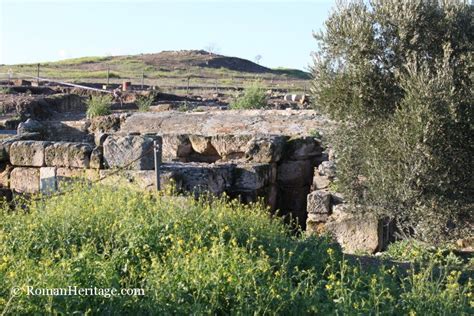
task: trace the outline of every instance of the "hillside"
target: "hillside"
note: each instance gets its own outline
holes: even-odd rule
[[[108,68],[110,78],[126,78],[141,77],[143,73],[146,78],[179,77],[221,77],[225,76],[240,77],[245,77],[258,75],[264,78],[284,77],[290,79],[306,79],[308,74],[300,70],[292,69],[271,69],[242,58],[232,57],[216,54],[212,54],[203,50],[183,50],[181,51],[163,51],[159,53],[134,55],[99,57],[86,57],[62,60],[61,61],[41,63],[41,73],[57,78],[83,79],[88,78],[106,78]],[[36,73],[36,64],[26,64],[22,65],[0,65],[0,72],[5,72],[12,68],[14,72],[32,74]]]

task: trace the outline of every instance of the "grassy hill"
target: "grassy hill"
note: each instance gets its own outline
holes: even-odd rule
[[[168,85],[186,85],[189,77],[193,84],[198,83],[205,86],[233,86],[238,87],[243,85],[250,80],[262,80],[269,86],[274,85],[301,86],[301,80],[309,79],[309,74],[297,69],[270,69],[245,59],[214,54],[201,50],[185,50],[183,51],[164,51],[159,53],[134,55],[101,57],[86,57],[41,63],[40,70],[41,77],[84,82],[104,82],[109,74],[109,82],[119,82],[125,80],[130,80],[135,83],[139,83],[144,78],[147,84]],[[0,65],[0,72],[5,73],[11,69],[16,75],[23,74],[36,76],[37,64],[20,64],[18,65]]]

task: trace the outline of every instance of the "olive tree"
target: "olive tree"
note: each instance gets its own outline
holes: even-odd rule
[[[314,55],[313,76],[314,106],[342,123],[333,138],[337,156],[339,186],[351,202],[365,206],[366,210],[390,217],[397,221],[402,232],[422,238],[434,240],[454,237],[473,224],[474,201],[473,164],[474,149],[473,130],[474,112],[473,108],[474,38],[474,9],[467,1],[389,0],[373,0],[368,3],[361,1],[340,2],[325,23],[325,30],[314,35],[319,44],[319,51]]]

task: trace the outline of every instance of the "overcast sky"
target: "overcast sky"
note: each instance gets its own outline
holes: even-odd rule
[[[319,31],[334,4],[333,0],[282,1],[274,0],[240,1],[234,0],[160,1],[132,1],[116,0],[88,1],[0,0],[0,64],[9,64],[51,61],[75,57],[135,54],[158,52],[164,50],[203,49],[213,43],[221,54],[240,57],[254,60],[256,55],[262,55],[261,64],[270,67],[280,66],[304,69],[312,62],[310,55],[317,47],[311,31]]]

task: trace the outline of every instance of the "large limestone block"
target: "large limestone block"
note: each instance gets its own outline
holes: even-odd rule
[[[19,193],[38,193],[40,188],[40,168],[32,168],[18,167],[13,169],[10,175],[10,187],[14,192]]]
[[[257,190],[268,185],[270,183],[272,175],[272,166],[269,164],[258,163],[254,164],[250,163],[240,163],[242,164],[237,164],[233,170],[234,176],[233,188],[237,190]]]
[[[166,163],[161,166],[160,172],[165,173],[169,173],[171,178],[174,180],[178,189],[188,192],[192,192],[196,194],[204,192],[209,192],[216,195],[220,195],[231,187],[232,183],[232,175],[234,166],[231,164],[216,164],[194,163]]]
[[[247,150],[248,144],[253,137],[252,135],[233,135],[229,134],[225,135],[220,134],[211,137],[211,143],[223,160],[239,159],[244,157]]]
[[[331,182],[331,179],[327,176],[320,175],[318,170],[316,168],[315,171],[313,178],[312,186],[312,190],[316,190],[327,189],[329,186]]]
[[[92,149],[90,145],[85,143],[56,142],[46,147],[45,152],[45,160],[46,166],[53,167],[61,167],[84,168],[89,168],[90,160]]]
[[[188,135],[184,134],[166,134],[161,136],[163,140],[162,155],[162,160],[167,162],[174,161],[179,161],[186,162],[186,158],[193,153],[193,148]]]
[[[38,133],[25,133],[21,135],[16,135],[3,140],[0,143],[0,162],[8,162],[10,159],[10,151],[11,145],[15,142],[22,140],[41,140],[42,138],[40,134]]]
[[[248,144],[246,153],[245,154],[245,158],[250,161],[266,163],[275,162],[279,161],[282,156],[287,137],[278,135],[265,135],[261,136],[256,136],[251,139]]]
[[[318,140],[312,137],[293,137],[288,140],[285,149],[285,159],[290,160],[306,160],[311,159],[322,154],[322,149]]]
[[[110,135],[105,141],[103,147],[104,152],[103,153],[104,164],[110,168],[120,168],[127,167],[127,169],[138,170],[154,170],[154,153],[153,144],[154,140],[159,138],[158,136],[148,137],[150,136],[130,135],[125,136],[115,135]]]
[[[285,161],[281,162],[278,166],[278,171],[277,180],[279,184],[284,186],[291,187],[298,187],[309,186],[311,183],[313,174],[312,169],[312,164],[310,160],[300,160],[296,161]]]
[[[10,160],[12,165],[17,166],[23,166],[42,167],[45,162],[45,149],[49,142],[41,141],[18,141],[13,143],[10,147]]]
[[[341,246],[346,253],[358,253],[362,252],[371,254],[380,250],[383,246],[383,222],[374,216],[368,215],[357,215],[341,212],[335,212],[335,214],[331,215],[328,220],[324,225],[324,231],[332,235]]]

